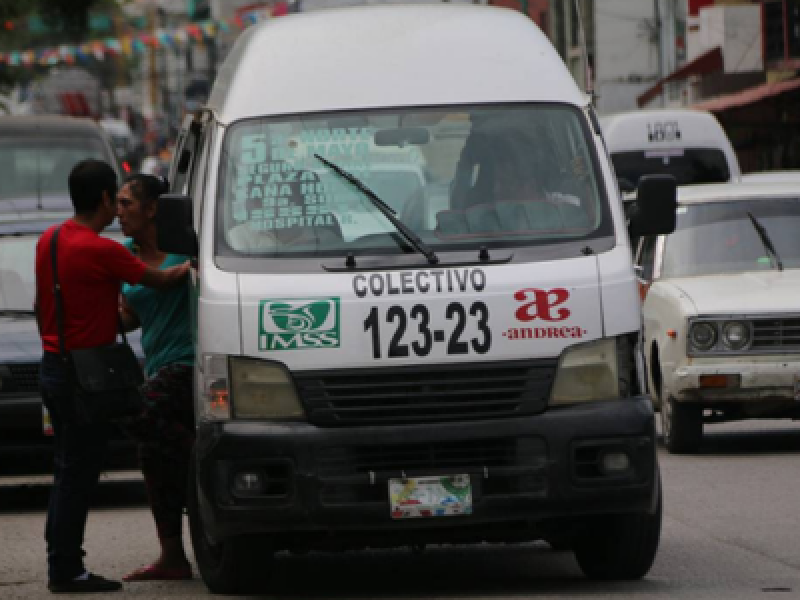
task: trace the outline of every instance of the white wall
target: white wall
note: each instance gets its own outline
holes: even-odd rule
[[[716,47],[722,47],[724,73],[740,73],[764,70],[762,46],[761,5],[721,5],[701,9],[697,22],[699,29],[689,37],[689,58],[694,58]]]
[[[636,97],[649,88],[657,81],[659,69],[657,47],[651,41],[647,23],[653,23],[653,2],[638,0],[597,0],[595,6],[595,90],[598,95],[597,108],[599,113],[608,114],[637,109]]]

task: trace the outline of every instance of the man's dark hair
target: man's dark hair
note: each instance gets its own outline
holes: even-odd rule
[[[100,160],[88,159],[77,163],[73,168],[68,178],[68,186],[70,195],[76,214],[86,215],[93,214],[102,203],[103,191],[107,192],[112,199],[117,195],[117,177],[110,165]]]

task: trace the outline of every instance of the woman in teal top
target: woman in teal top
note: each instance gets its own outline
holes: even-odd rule
[[[161,554],[154,563],[136,570],[123,578],[127,581],[174,579],[187,579],[193,576],[182,542],[182,515],[186,500],[189,461],[194,441],[193,382],[194,347],[190,327],[188,285],[157,292],[139,285],[124,285],[120,312],[126,331],[141,327],[147,379],[143,389],[147,408],[142,415],[125,423],[125,430],[138,441],[139,458],[161,547]],[[169,190],[166,181],[155,176],[139,174],[128,178],[118,192],[117,199],[119,220],[123,233],[132,239],[125,245],[148,265],[163,269],[186,262],[187,257],[162,253],[157,247],[155,218],[158,197]]]

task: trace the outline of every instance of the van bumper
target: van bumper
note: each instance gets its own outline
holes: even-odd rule
[[[548,538],[558,536],[588,516],[654,512],[659,486],[653,411],[649,398],[642,396],[553,409],[535,416],[496,420],[385,427],[321,428],[304,423],[275,423],[234,421],[202,424],[197,431],[196,456],[198,507],[206,534],[217,541],[233,535],[263,533],[300,537],[355,536],[369,545]],[[424,518],[392,519],[387,481],[392,478],[468,473],[473,491],[473,510],[471,515]],[[622,472],[606,473],[601,462],[607,452],[625,452],[631,466]],[[265,484],[257,490],[236,489],[236,481],[256,472]]]

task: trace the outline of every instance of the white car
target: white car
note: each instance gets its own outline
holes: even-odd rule
[[[704,423],[756,418],[793,418],[800,414],[800,221],[800,195],[796,185],[776,183],[729,183],[679,188],[676,231],[668,236],[644,237],[637,246],[636,269],[642,292],[648,381],[655,405],[660,406],[665,446],[671,452],[693,452],[701,446]]]
[[[793,183],[796,185],[800,184],[800,170],[779,170],[775,171],[771,171],[753,172],[741,175],[741,181],[750,183],[755,182],[786,183]]]

